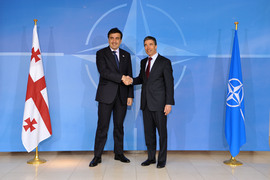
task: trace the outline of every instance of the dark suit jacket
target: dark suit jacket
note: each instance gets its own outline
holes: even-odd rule
[[[133,98],[134,96],[133,90],[133,86],[126,86],[121,82],[122,75],[128,75],[132,78],[132,68],[130,54],[122,49],[119,49],[120,58],[119,69],[118,68],[112,52],[110,48],[108,47],[107,47],[97,51],[96,56],[96,62],[97,68],[100,74],[99,82],[97,91],[96,96],[96,101],[108,104],[112,103],[115,98],[119,88],[121,102],[124,104],[127,104],[127,99],[128,97]]]
[[[168,59],[160,55],[159,54],[153,65],[149,75],[149,78],[147,79],[145,71],[145,68],[148,58],[141,60],[140,68],[140,72],[139,76],[133,79],[133,85],[140,84],[142,84],[141,97],[141,108],[143,111],[147,103],[147,105],[149,110],[152,111],[163,111],[166,104],[173,105],[174,105],[174,79],[172,74],[172,70],[171,61]]]

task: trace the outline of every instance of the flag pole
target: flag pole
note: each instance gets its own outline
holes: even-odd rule
[[[235,26],[235,30],[239,29],[238,28],[238,26],[239,22],[234,22]]]
[[[36,153],[34,159],[27,161],[27,164],[34,164],[32,165],[42,164],[46,162],[47,161],[43,159],[39,159],[38,151],[38,147],[36,147]]]
[[[239,166],[243,165],[243,163],[239,161],[236,160],[234,156],[233,158],[232,155],[230,160],[227,160],[223,162],[223,163],[227,165],[234,166]],[[235,26],[235,30],[237,30],[239,22],[234,22]]]
[[[35,19],[34,18],[35,25],[37,25],[37,21],[39,20]]]

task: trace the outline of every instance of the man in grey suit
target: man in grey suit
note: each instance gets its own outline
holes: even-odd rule
[[[156,149],[156,129],[158,130],[159,136],[160,149],[159,153],[158,158],[157,168],[164,168],[166,164],[167,154],[167,116],[170,112],[172,107],[171,106],[175,104],[174,99],[174,83],[173,72],[170,60],[162,56],[157,53],[157,43],[155,37],[147,36],[144,40],[144,44],[145,52],[149,56],[142,60],[141,59],[140,67],[140,71],[139,76],[133,79],[133,85],[142,84],[141,97],[141,107],[140,107],[143,112],[143,116],[145,139],[146,144],[148,153],[148,159],[140,165],[145,166],[156,163],[156,157],[155,159]]]
[[[133,97],[133,86],[127,86],[124,84],[128,84],[127,76],[132,76],[132,72],[131,59],[130,54],[119,47],[122,41],[122,32],[116,28],[112,28],[108,33],[108,38],[109,46],[100,50],[96,54],[96,63],[98,71],[100,75],[98,87],[95,100],[99,102],[98,107],[98,123],[96,133],[94,151],[94,157],[88,166],[92,167],[97,166],[101,161],[101,156],[107,139],[107,135],[111,114],[113,111],[113,118],[114,128],[113,132],[114,140],[114,151],[115,155],[114,159],[125,163],[129,163],[131,161],[123,155],[123,139],[124,133],[123,124],[126,113],[127,107],[132,105]]]

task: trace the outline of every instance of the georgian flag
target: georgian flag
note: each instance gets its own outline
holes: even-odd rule
[[[38,36],[37,31],[37,27],[35,24],[33,31],[33,35],[32,52],[29,73],[27,88],[23,121],[22,134],[22,142],[26,150],[30,152],[37,147],[40,142],[50,137],[52,134],[49,111],[47,92],[45,79],[42,62],[40,51]]]

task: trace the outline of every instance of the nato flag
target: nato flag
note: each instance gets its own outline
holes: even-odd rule
[[[237,30],[235,30],[234,40],[231,61],[229,76],[228,81],[228,85],[226,103],[226,109],[225,132],[225,136],[230,148],[230,152],[233,157],[238,156],[241,146],[246,143],[245,123],[244,102],[244,90],[242,80],[241,64],[237,32]]]

